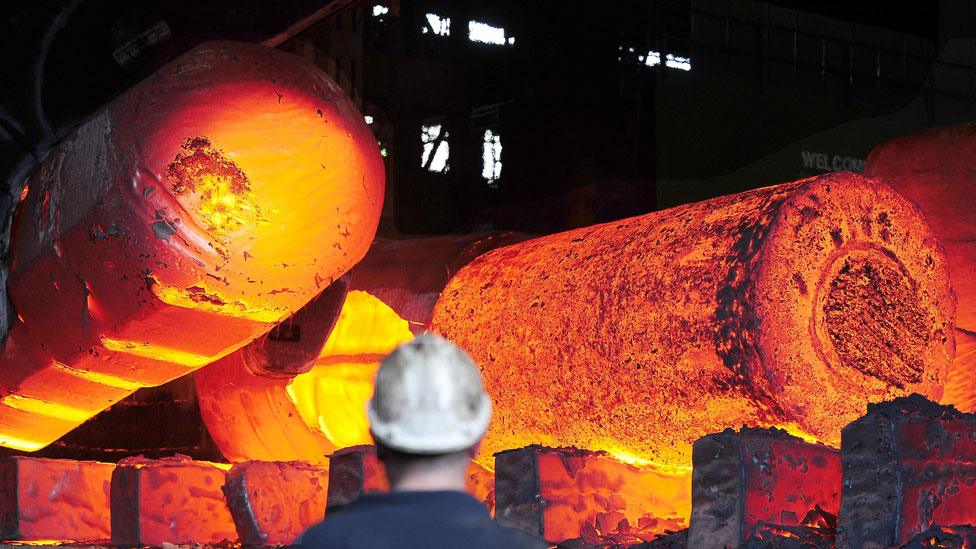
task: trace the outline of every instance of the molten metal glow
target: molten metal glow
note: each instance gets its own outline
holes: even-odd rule
[[[239,539],[222,489],[226,480],[226,473],[212,463],[193,461],[183,455],[159,460],[150,460],[143,458],[127,458],[119,462],[112,477],[111,512],[112,527],[111,536],[113,545],[150,545],[203,543],[208,544],[235,542]]]
[[[552,543],[594,534],[607,540],[617,536],[621,545],[649,540],[657,533],[684,528],[691,510],[691,471],[675,474],[662,472],[648,467],[636,467],[610,458],[605,453],[566,448],[555,449],[536,446],[521,449],[503,452],[497,455],[496,483],[497,511],[499,520],[509,525],[541,530],[534,532]],[[527,490],[526,486],[535,486],[535,491]]]
[[[31,397],[27,397],[11,393],[0,398],[0,403],[20,411],[29,412],[40,416],[63,419],[71,421],[83,422],[90,417],[89,412],[69,406]]]
[[[957,353],[949,372],[941,404],[952,405],[961,411],[969,413],[976,413],[976,333],[956,328],[956,335]]]
[[[282,314],[282,309],[277,307],[265,308],[252,308],[240,300],[225,300],[218,292],[213,290],[206,284],[199,284],[183,288],[165,286],[157,283],[152,285],[153,294],[163,303],[177,307],[199,310],[235,318],[240,318],[263,323],[270,323],[279,320]]]
[[[374,377],[380,361],[399,344],[412,338],[408,323],[383,302],[364,291],[350,291],[347,296],[333,330],[312,369],[291,379],[269,379],[250,372],[240,351],[198,372],[196,380],[204,421],[225,457],[233,461],[253,460],[302,460],[314,463],[323,463],[326,454],[338,448],[372,443],[366,417],[366,403],[372,395]]]
[[[0,435],[0,445],[17,450],[31,452],[39,450],[46,445],[35,441],[17,438],[7,435]]]
[[[288,386],[287,390],[303,420],[310,428],[319,430],[338,448],[372,443],[365,411],[368,400],[372,397],[375,374],[383,357],[398,345],[413,338],[407,323],[382,302],[364,292],[354,291],[349,293],[338,320],[315,366],[307,373],[296,376]]]
[[[234,352],[298,310],[363,257],[376,229],[383,198],[383,166],[376,142],[354,105],[324,73],[301,58],[254,44],[207,43],[187,53],[119,97],[59,145],[29,181],[15,215],[8,291],[19,315],[0,357],[0,393],[17,395],[0,404],[0,444],[34,450],[49,443],[135,389],[165,383]]]
[[[101,340],[102,346],[106,349],[124,354],[164,361],[170,363],[183,365],[192,368],[198,368],[211,362],[213,357],[183,351],[176,349],[150,344],[146,342],[121,341],[106,337]]]
[[[143,387],[143,385],[138,383],[129,381],[123,378],[107,374],[102,373],[76,369],[56,362],[52,362],[51,367],[65,373],[91,383],[124,390],[125,391],[131,392]]]
[[[487,252],[460,270],[443,290],[435,308],[432,329],[464,347],[481,366],[495,411],[479,460],[486,463],[495,451],[538,444],[607,450],[659,466],[689,467],[692,441],[707,434],[742,425],[780,426],[803,438],[838,445],[842,427],[862,414],[867,403],[914,391],[938,397],[953,353],[953,303],[944,256],[916,207],[879,181],[844,172],[692,204],[643,216],[543,237]]]
[[[87,545],[93,543],[104,544],[110,537],[109,489],[114,465],[89,461],[59,460],[24,457],[8,457],[0,461],[0,500],[3,506],[2,535],[16,537],[15,541],[5,543],[32,545],[49,545],[56,540],[59,545],[70,544]]]
[[[377,239],[362,262],[355,267],[350,284],[355,291],[349,293],[339,318],[312,370],[293,379],[262,377],[262,368],[250,363],[246,348],[196,373],[199,400],[208,429],[226,457],[235,460],[302,460],[321,463],[325,454],[341,447],[370,443],[364,410],[366,401],[371,397],[373,378],[378,362],[398,344],[429,325],[435,301],[452,273],[486,251],[506,244],[525,240],[526,236],[510,233],[478,233],[473,234],[391,240]]]

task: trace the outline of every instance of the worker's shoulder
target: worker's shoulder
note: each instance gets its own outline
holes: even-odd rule
[[[352,524],[344,517],[336,515],[307,529],[299,538],[294,545],[301,547],[345,547],[344,543],[349,539],[348,533]]]
[[[296,544],[306,547],[328,548],[405,547],[485,549],[505,548],[518,549],[533,549],[548,547],[544,542],[520,531],[503,526],[492,520],[481,503],[463,493],[401,493],[365,495],[341,511],[330,513],[326,520],[308,530]]]

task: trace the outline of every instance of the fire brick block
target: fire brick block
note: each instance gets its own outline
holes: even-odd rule
[[[605,453],[568,448],[554,448],[533,445],[496,454],[496,520],[502,524],[519,529],[554,543],[576,538],[610,540],[624,535],[637,542],[654,539],[656,534],[668,529],[677,530],[685,526],[686,509],[681,509],[681,502],[690,501],[687,475],[671,475],[650,469],[643,469],[615,460]]]
[[[841,452],[823,445],[808,443],[779,429],[743,428],[737,432],[730,429],[700,439],[693,444],[692,510],[689,534],[689,547],[741,547],[748,538],[774,535],[778,531],[817,526],[817,516],[835,517],[839,509],[841,486]]]
[[[112,476],[111,489],[111,539],[113,545],[148,545],[159,546],[163,544],[210,544],[238,541],[235,526],[222,492],[226,473],[212,463],[191,460],[185,456],[177,456],[155,460],[138,457],[125,459],[119,462]]]
[[[114,465],[89,461],[58,460],[26,457],[11,457],[0,460],[0,538],[26,542],[37,541],[89,542],[110,540],[109,492]]]
[[[224,492],[242,544],[247,545],[285,545],[291,543],[308,527],[322,520],[325,514],[327,490],[329,478],[327,468],[299,462],[276,462],[250,461],[235,464],[228,473]]]
[[[838,547],[890,546],[904,543],[934,525],[976,524],[976,414],[963,413],[950,406],[940,406],[918,395],[912,395],[880,404],[869,405],[866,416],[849,424],[842,433],[843,477],[842,503],[838,526]]]
[[[336,451],[330,458],[327,507],[326,512],[334,512],[342,509],[364,493],[384,492],[390,490],[382,463],[377,459],[374,446],[355,446]],[[476,462],[471,462],[465,491],[486,505],[490,513],[494,511],[495,496],[494,487],[494,475]]]

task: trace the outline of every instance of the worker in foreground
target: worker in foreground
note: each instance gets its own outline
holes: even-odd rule
[[[385,467],[391,491],[384,494],[367,494],[304,533],[295,544],[302,546],[334,549],[357,548],[466,548],[539,548],[548,546],[536,537],[494,523],[483,503],[464,492],[467,469],[487,430],[491,413],[490,399],[484,391],[480,372],[467,354],[441,337],[424,334],[401,346],[384,359],[377,374],[373,398],[368,405],[368,418],[378,457]]]

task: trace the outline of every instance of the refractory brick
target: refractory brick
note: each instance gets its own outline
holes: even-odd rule
[[[737,432],[731,429],[699,439],[693,446],[692,510],[689,534],[689,546],[704,548],[741,547],[750,538],[784,530],[810,527],[809,517],[825,512],[826,516],[836,516],[840,505],[841,479],[840,454],[838,450],[819,444],[808,443],[779,429],[743,428]]]
[[[292,543],[305,529],[322,520],[325,515],[328,481],[328,468],[299,462],[280,462],[250,461],[235,464],[228,473],[224,493],[243,545],[286,545]]]
[[[238,538],[235,526],[222,491],[225,481],[225,472],[211,463],[192,460],[184,455],[155,460],[138,457],[125,459],[119,462],[112,476],[111,505],[112,545],[119,545],[206,544],[236,542]]]
[[[37,541],[86,542],[107,541],[110,537],[110,485],[114,465],[89,461],[60,460],[26,457],[10,457],[0,460],[0,535],[1,539],[26,542]]]
[[[950,406],[940,406],[917,394],[880,404],[869,405],[867,415],[847,426],[843,432],[842,453],[844,478],[841,510],[838,525],[838,547],[853,548],[902,544],[934,525],[976,524],[976,414],[963,413]]]

